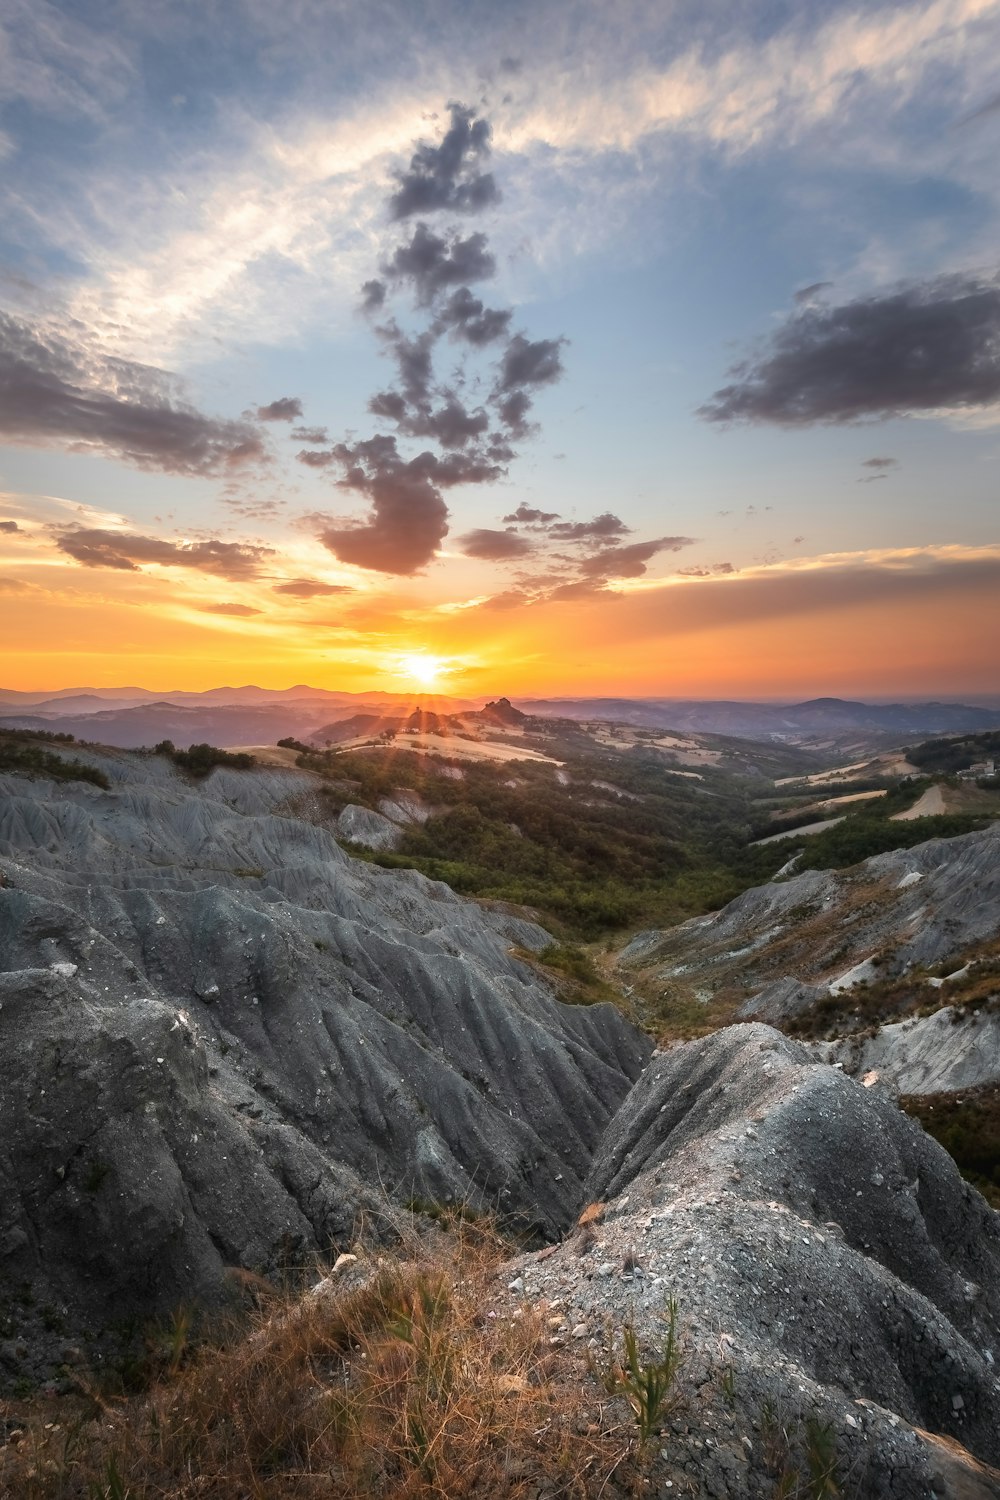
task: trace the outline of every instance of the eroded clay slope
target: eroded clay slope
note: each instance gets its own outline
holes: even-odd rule
[[[98,757],[113,790],[8,777],[0,784],[0,1242],[7,1291],[28,1288],[4,1351],[8,1370],[18,1368],[12,1349],[44,1304],[58,1309],[32,1346],[52,1348],[59,1332],[157,1312],[217,1288],[226,1263],[268,1270],[350,1237],[362,1214],[376,1222],[386,1202],[471,1200],[552,1233],[570,1216],[599,1136],[648,1057],[648,1044],[612,1006],[564,1007],[511,948],[545,946],[542,929],[467,902],[415,873],[384,871],[349,859],[322,825],[288,813],[289,797],[309,795],[309,781],[293,772],[216,773],[192,785],[159,759],[118,753]]]

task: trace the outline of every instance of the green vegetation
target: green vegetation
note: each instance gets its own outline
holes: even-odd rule
[[[771,783],[709,765],[695,779],[678,777],[660,751],[640,745],[622,753],[568,739],[558,741],[563,767],[541,761],[480,762],[378,746],[361,751],[309,751],[296,763],[323,776],[332,813],[353,802],[372,807],[405,791],[416,794],[430,813],[425,822],[409,825],[397,850],[373,852],[357,846],[352,853],[386,868],[414,868],[466,895],[528,907],[565,942],[592,941],[622,929],[668,926],[723,905],[750,886],[771,880],[795,855],[795,869],[846,867],[883,852],[983,827],[983,815],[951,814],[899,822],[891,816],[913,804],[926,785],[916,781],[894,787],[883,797],[851,806],[841,822],[821,833],[754,847],[753,840],[776,826],[767,816],[779,803]],[[813,822],[817,816],[793,808],[791,820]],[[550,966],[565,969],[565,957]]]
[[[110,789],[110,781],[104,772],[77,759],[68,759],[44,747],[48,744],[66,745],[76,743],[72,735],[32,730],[0,730],[0,770],[31,777],[45,777],[62,782],[82,781],[90,783],[104,790]]]
[[[950,1154],[964,1177],[976,1187],[996,1209],[1000,1209],[1000,1087],[989,1086],[952,1093],[904,1096],[899,1100],[902,1108],[921,1123]]]
[[[672,1296],[667,1303],[663,1319],[667,1326],[663,1347],[656,1358],[641,1359],[636,1332],[632,1326],[625,1325],[622,1335],[622,1355],[612,1361],[602,1377],[605,1388],[611,1395],[624,1395],[633,1413],[638,1430],[640,1442],[645,1443],[657,1436],[677,1396],[676,1381],[681,1362],[678,1303]]]
[[[374,749],[366,752],[318,753],[299,757],[299,764],[328,777],[326,790],[333,812],[350,802],[373,806],[403,790],[415,793],[432,811],[426,822],[406,828],[401,848],[392,852],[353,851],[387,868],[415,868],[462,893],[534,908],[564,939],[592,939],[611,930],[680,920],[737,893],[728,870],[750,833],[751,784],[727,773],[707,770],[701,783],[670,775],[658,753],[642,750],[574,755],[562,767],[531,760],[498,764],[416,754],[408,750]]]
[[[929,740],[907,750],[906,755],[909,762],[925,772],[950,774],[967,769],[974,763],[1000,757],[1000,730]]]
[[[163,740],[153,747],[153,753],[165,756],[196,779],[201,779],[218,765],[238,770],[252,770],[257,764],[253,755],[243,752],[230,752],[206,743],[192,744],[187,751],[177,749],[170,740]]]

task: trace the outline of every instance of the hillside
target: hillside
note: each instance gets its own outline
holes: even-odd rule
[[[778,1496],[984,1497],[998,1493],[1000,1218],[895,1098],[898,1087],[924,1088],[922,1112],[988,1190],[991,1166],[963,1150],[952,1101],[989,1055],[1000,934],[998,826],[748,888],[716,913],[632,938],[619,957],[634,1013],[667,1044],[663,1051],[613,1004],[563,1005],[538,962],[553,959],[551,933],[506,904],[471,902],[413,869],[384,869],[344,852],[342,823],[455,840],[463,857],[518,811],[517,849],[561,851],[579,879],[616,861],[623,890],[661,877],[665,850],[730,839],[735,861],[779,857],[746,845],[774,783],[708,763],[692,778],[647,751],[600,749],[606,778],[577,746],[562,762],[478,762],[382,747],[301,756],[318,767],[185,768],[166,757],[27,738],[43,758],[0,773],[0,1085],[1,1395],[0,1495],[77,1500],[243,1494],[313,1500],[335,1476],[344,1496],[495,1493],[499,1496],[705,1493],[723,1500]],[[219,1335],[211,1318],[243,1286],[264,1304]],[[477,868],[510,876],[502,839]]]

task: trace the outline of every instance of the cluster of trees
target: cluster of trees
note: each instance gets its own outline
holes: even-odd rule
[[[905,755],[911,763],[927,773],[950,774],[967,769],[976,762],[1000,757],[1000,731],[986,731],[974,734],[930,740],[907,750]]]
[[[171,740],[163,740],[153,747],[153,753],[164,756],[196,778],[202,778],[218,765],[240,770],[249,770],[256,766],[255,757],[245,752],[230,752],[207,743],[192,744],[186,751],[176,748]]]
[[[44,776],[60,782],[81,781],[88,782],[105,790],[110,788],[110,782],[104,772],[75,758],[66,758],[45,748],[45,743],[74,743],[73,736],[42,731],[0,731],[0,770],[28,776]]]
[[[713,778],[712,792],[667,773],[658,757],[642,755],[578,755],[567,760],[561,774],[555,765],[526,761],[502,764],[433,757],[402,750],[311,754],[298,763],[325,773],[334,806],[356,801],[373,807],[404,789],[415,793],[433,810],[425,823],[410,826],[398,851],[368,856],[386,867],[414,867],[462,892],[530,906],[566,936],[591,938],[623,926],[676,919],[701,909],[719,885],[719,868],[747,840],[750,794],[724,773]]]

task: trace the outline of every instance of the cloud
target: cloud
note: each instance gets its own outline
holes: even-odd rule
[[[458,538],[459,549],[467,556],[485,560],[500,561],[525,557],[533,551],[532,544],[525,538],[512,531],[494,530],[482,528],[473,530]]]
[[[941,413],[985,407],[1000,401],[1000,280],[955,274],[833,307],[810,306],[788,320],[769,341],[761,356],[734,368],[735,381],[715,392],[698,413],[711,422],[751,422],[795,426],[883,419],[918,412]]]
[[[898,465],[898,460],[892,457],[876,456],[862,461],[862,467],[878,470],[886,470]]]
[[[267,405],[258,407],[256,415],[261,421],[291,421],[303,415],[301,398],[295,397],[283,397],[273,401]]]
[[[676,552],[695,543],[695,539],[678,536],[670,536],[620,547],[610,547],[591,557],[584,559],[580,565],[580,572],[588,577],[638,577],[645,574],[647,565],[656,554],[664,550]]]
[[[513,513],[506,515],[502,518],[504,523],[524,523],[545,524],[559,520],[559,513],[546,512],[521,503]]]
[[[4,519],[0,521],[0,533],[9,534],[13,534],[21,531],[17,521]]]
[[[449,515],[443,492],[455,486],[491,483],[503,477],[516,455],[511,439],[527,436],[531,392],[560,378],[562,338],[533,341],[521,332],[510,334],[511,310],[486,307],[468,283],[493,277],[497,264],[482,231],[463,236],[453,225],[436,233],[422,218],[382,264],[382,278],[363,283],[363,304],[370,313],[383,308],[390,294],[409,293],[418,319],[404,328],[392,310],[374,331],[397,368],[394,382],[369,398],[368,412],[396,430],[333,445],[329,450],[299,452],[298,461],[314,468],[339,467],[338,487],[364,495],[370,502],[368,521],[334,518],[322,525],[317,538],[344,563],[394,574],[412,574],[432,560],[448,531]],[[393,221],[439,210],[472,213],[499,199],[492,176],[479,170],[479,162],[489,153],[490,125],[460,104],[450,106],[450,124],[438,145],[418,144],[407,170],[395,174],[399,187],[389,201]],[[531,544],[511,533],[481,529],[468,533],[460,542],[467,555],[502,560],[527,555]],[[457,366],[443,382],[435,371],[435,353],[444,337],[460,347]],[[405,438],[432,445],[410,457],[398,445]],[[489,391],[477,405],[464,397],[465,389]],[[485,370],[491,346],[499,346]]]
[[[306,578],[298,578],[274,585],[273,592],[300,598],[309,598],[355,592],[352,588],[346,585],[333,584]]]
[[[323,427],[309,427],[301,426],[292,428],[289,434],[290,438],[302,442],[313,444],[322,444],[328,441],[327,429]]]
[[[481,232],[475,232],[463,239],[454,231],[446,231],[444,236],[436,235],[424,222],[419,222],[409,242],[398,247],[383,269],[386,276],[397,284],[404,283],[413,287],[419,305],[430,306],[447,288],[494,277],[496,270],[495,259],[488,249],[487,237]]]
[[[476,347],[482,347],[508,334],[512,315],[512,310],[487,308],[480,299],[475,297],[467,286],[461,286],[452,295],[440,310],[437,320],[438,327],[450,329],[454,336],[461,338]]]
[[[20,580],[11,578],[0,577],[0,593],[21,593],[34,592],[34,587]]]
[[[684,578],[704,578],[733,575],[737,571],[731,563],[723,562],[705,566],[694,565],[677,569],[676,576]]]
[[[596,543],[600,545],[610,545],[626,535],[630,534],[631,529],[618,516],[606,511],[588,522],[557,522],[547,528],[549,535],[563,542],[571,542]]]
[[[92,528],[76,528],[60,534],[56,540],[57,549],[85,566],[109,568],[124,571],[140,571],[140,564],[191,568],[234,582],[256,577],[264,558],[272,555],[272,549],[245,544],[212,540],[180,544],[136,534]]]
[[[368,279],[362,285],[361,290],[362,294],[361,307],[364,312],[371,313],[381,308],[385,302],[387,289],[384,283],[377,279]]]
[[[450,107],[450,126],[438,145],[420,143],[414,152],[408,170],[395,173],[399,186],[389,201],[390,217],[394,220],[441,210],[464,213],[479,211],[497,201],[500,195],[492,173],[479,171],[479,163],[490,155],[491,126],[462,104],[452,103]]]
[[[395,437],[381,435],[352,444],[340,443],[331,451],[345,472],[338,485],[366,495],[372,504],[369,523],[332,524],[321,531],[318,539],[343,562],[395,574],[412,574],[432,559],[448,530],[448,511],[441,491],[459,484],[492,482],[502,476],[503,469],[474,455],[449,454],[441,458],[428,450],[409,460],[399,454]]]
[[[806,304],[815,300],[821,292],[830,287],[834,283],[827,281],[817,281],[793,292],[793,301],[798,305]]]
[[[563,603],[584,600],[592,600],[596,598],[617,599],[621,597],[618,592],[607,587],[607,579],[600,577],[580,579],[556,586],[545,597],[545,602]]]
[[[222,602],[215,604],[197,606],[199,612],[241,618],[254,616],[263,613],[260,609],[234,602]]]
[[[518,333],[510,341],[504,353],[500,371],[499,390],[504,393],[529,386],[549,384],[558,380],[562,374],[561,349],[567,341],[561,338],[532,341]]]
[[[868,484],[886,480],[889,476],[885,473],[878,473],[860,477],[856,481],[857,483]]]
[[[161,370],[104,355],[63,332],[0,312],[0,437],[31,446],[59,445],[97,452],[144,469],[191,475],[209,475],[265,458],[265,449],[258,432],[247,422],[208,418],[181,399],[175,382]]]

